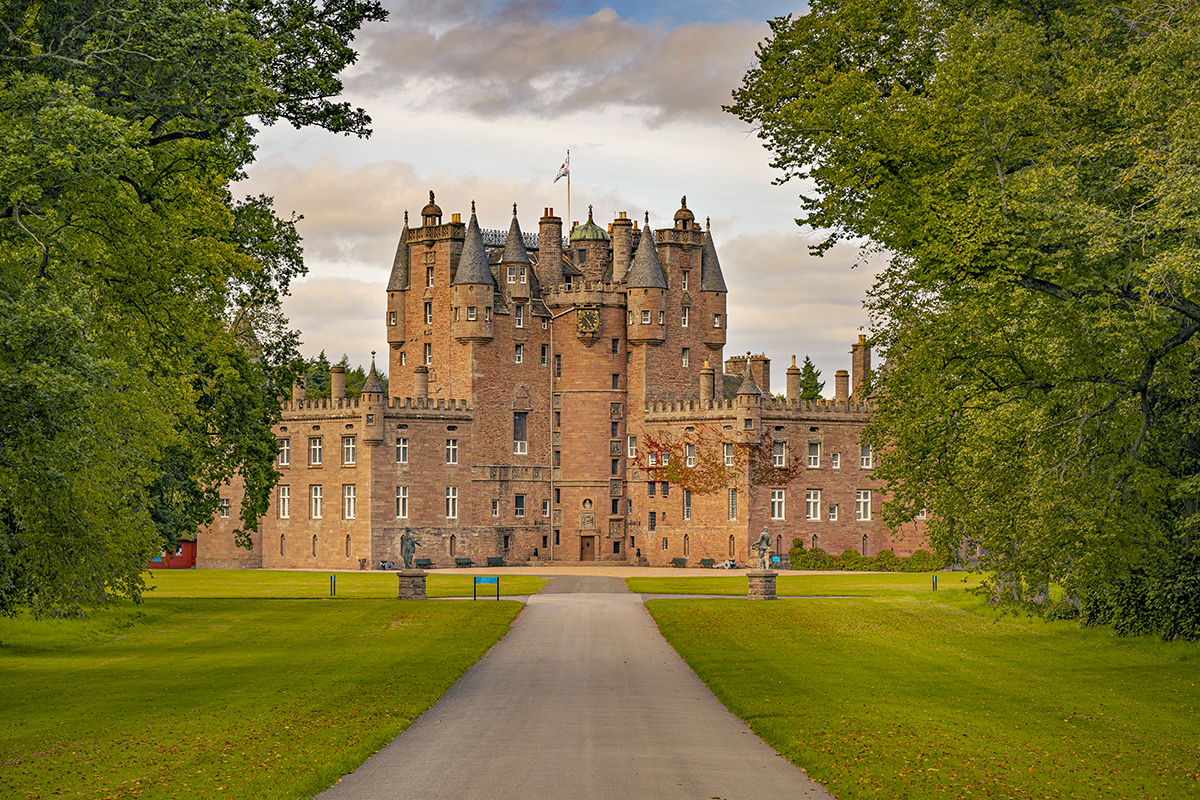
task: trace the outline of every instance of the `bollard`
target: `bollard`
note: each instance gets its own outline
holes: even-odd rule
[[[937,590],[937,576],[935,573],[932,577],[932,590],[935,591]]]
[[[330,596],[332,597],[336,596],[336,575],[331,575],[330,592]]]

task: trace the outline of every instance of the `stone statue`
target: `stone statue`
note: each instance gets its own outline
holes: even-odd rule
[[[401,552],[405,567],[405,569],[413,569],[413,561],[415,553],[415,548],[420,546],[411,531],[411,527],[407,527],[401,537]]]
[[[764,526],[757,542],[750,548],[759,554],[759,568],[762,570],[768,570],[768,560],[771,542],[768,527]]]

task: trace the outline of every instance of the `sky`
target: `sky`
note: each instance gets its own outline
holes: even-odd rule
[[[547,0],[442,0],[419,2],[388,0],[390,19],[364,27],[355,41],[360,60],[343,74],[344,99],[373,117],[369,140],[277,124],[259,132],[257,160],[234,193],[271,195],[280,214],[297,213],[309,274],[294,283],[283,311],[303,334],[301,353],[367,365],[372,350],[385,350],[384,290],[406,210],[416,220],[432,189],[444,213],[468,216],[473,199],[483,228],[507,229],[515,201],[523,230],[535,233],[543,208],[551,206],[564,221],[585,221],[589,204],[601,226],[623,211],[640,220],[647,211],[653,228],[669,227],[683,195],[698,220],[711,219],[711,231],[729,288],[727,356],[750,351],[772,358],[772,390],[781,392],[791,356],[811,356],[832,396],[834,371],[850,368],[849,347],[868,323],[863,301],[876,265],[861,265],[857,247],[843,244],[819,259],[807,251],[822,235],[798,227],[800,184],[775,185],[769,155],[747,124],[721,109],[754,61],[755,46],[769,34],[766,19],[802,11],[803,5],[769,0],[716,0],[600,3]],[[553,181],[569,148],[571,157],[570,218],[565,180]]]

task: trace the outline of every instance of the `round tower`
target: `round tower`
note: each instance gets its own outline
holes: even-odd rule
[[[574,227],[570,234],[570,244],[569,257],[574,265],[583,272],[585,281],[592,282],[602,281],[608,266],[610,237],[607,231],[594,223],[592,205],[590,205],[587,223]]]
[[[701,274],[699,298],[700,319],[705,345],[712,351],[721,351],[726,343],[726,331],[727,325],[726,300],[728,291],[713,242],[710,228],[706,227],[701,258]]]
[[[654,232],[649,225],[647,212],[645,225],[630,269],[626,276],[628,320],[628,341],[632,344],[647,343],[653,345],[661,344],[666,338],[665,312],[667,284],[658,258]]]
[[[493,310],[495,285],[488,263],[482,233],[477,221],[474,200],[457,270],[452,286],[452,303],[451,334],[460,344],[473,341],[483,342],[490,341],[494,336]]]

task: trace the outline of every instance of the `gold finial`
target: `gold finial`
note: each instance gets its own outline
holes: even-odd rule
[[[649,218],[648,209],[645,213],[645,223],[648,228],[649,222]]]
[[[682,208],[686,208],[686,195],[684,195],[681,199],[681,206]]]
[[[513,202],[513,216],[516,217],[517,215],[517,203]]]
[[[791,366],[796,369],[796,356],[792,354],[792,362]]]
[[[473,199],[471,202],[471,210],[473,215],[475,214],[476,210],[475,206],[475,202]]]
[[[711,226],[711,219],[710,217],[706,217],[706,230],[709,230]]]
[[[589,206],[589,222],[591,222],[593,217],[593,207],[590,203]]]

